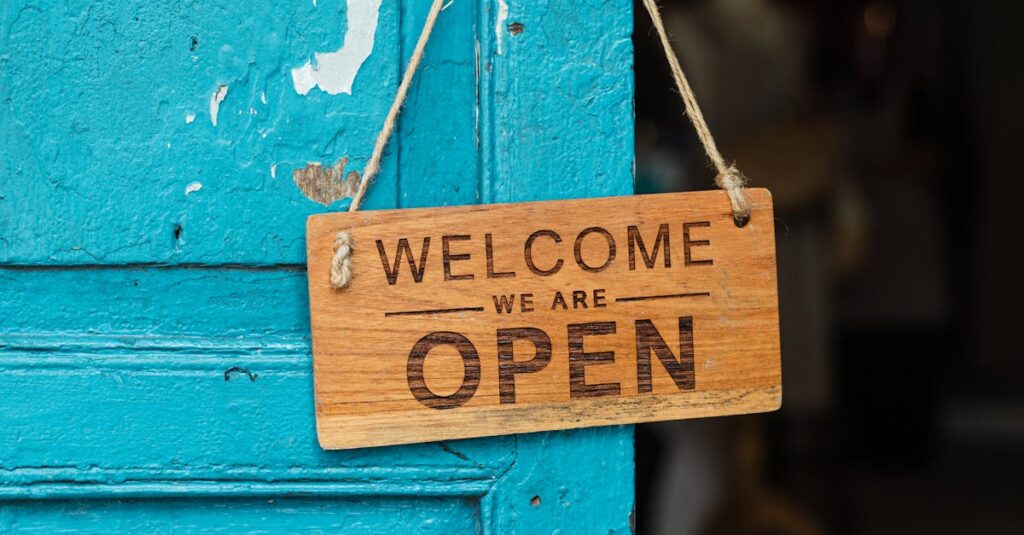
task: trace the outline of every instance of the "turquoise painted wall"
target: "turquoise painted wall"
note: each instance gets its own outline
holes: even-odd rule
[[[287,532],[297,531],[590,533],[627,532],[632,508],[632,430],[620,427],[341,452],[320,451],[314,435],[303,226],[309,214],[346,208],[347,199],[326,207],[308,200],[291,179],[292,171],[314,161],[329,166],[347,156],[350,169],[362,169],[425,15],[429,0],[114,2],[6,0],[0,5],[0,532],[25,530]],[[365,209],[617,195],[632,192],[632,5],[624,0],[454,0],[444,11]],[[303,94],[303,65],[331,51],[348,61],[338,70],[320,68],[324,83]],[[331,84],[347,77],[352,79],[349,95]]]

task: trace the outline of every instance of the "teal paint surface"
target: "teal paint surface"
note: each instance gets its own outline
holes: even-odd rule
[[[632,505],[632,431],[628,426],[339,452],[323,452],[315,440],[304,252],[306,216],[347,207],[347,199],[326,208],[306,199],[291,180],[292,169],[350,158],[350,169],[362,169],[425,15],[429,0],[382,1],[372,52],[356,75],[351,94],[296,93],[290,73],[318,52],[336,51],[346,30],[345,0],[309,2],[111,2],[6,0],[0,7],[0,531],[270,532],[579,533],[628,532]],[[632,7],[626,0],[508,2],[508,16],[499,22],[499,2],[456,0],[444,11],[365,209],[620,195],[632,192]],[[213,126],[209,101],[221,85],[228,86]],[[519,35],[507,30],[514,21],[523,25]]]

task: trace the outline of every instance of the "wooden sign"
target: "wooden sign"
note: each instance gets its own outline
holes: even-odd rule
[[[717,191],[514,204],[338,213],[310,216],[307,227],[308,262],[318,436],[324,449],[339,449],[775,410],[782,401],[773,210],[768,190],[751,189],[746,192],[753,205],[752,220],[742,229],[734,224],[726,193]],[[353,236],[352,279],[348,287],[336,291],[329,280],[333,243],[339,230]]]

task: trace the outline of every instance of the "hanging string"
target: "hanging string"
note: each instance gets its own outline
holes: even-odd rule
[[[717,172],[715,183],[728,194],[732,206],[734,220],[737,226],[742,227],[749,221],[751,206],[744,194],[743,189],[746,179],[734,164],[727,163],[720,153],[702,113],[693,90],[683,72],[668,36],[658,7],[654,0],[643,0],[644,5],[650,16],[660,39],[674,79],[682,97],[686,113],[694,128],[708,158],[714,166]]]
[[[395,96],[376,141],[370,158],[365,168],[349,208],[350,213],[358,210],[369,185],[380,169],[381,158],[395,127],[397,118],[406,98],[415,73],[423,57],[425,48],[430,37],[443,4],[443,0],[434,0],[431,6],[417,43],[410,58]],[[351,259],[354,244],[350,233],[343,231],[336,236],[331,269],[331,285],[338,290],[348,285],[352,278]]]
[[[674,78],[683,100],[686,113],[694,127],[707,156],[718,172],[714,183],[727,192],[732,206],[735,223],[742,228],[749,220],[751,207],[743,192],[745,178],[734,165],[726,162],[720,153],[691,88],[683,72],[665,29],[658,7],[654,0],[642,0],[651,18],[662,44]],[[443,5],[443,0],[433,0],[422,31],[406,68],[399,86],[349,208],[350,213],[358,210],[369,185],[380,169],[381,158],[395,127],[397,118],[405,101],[412,81]],[[351,256],[354,250],[354,242],[349,232],[343,231],[336,236],[331,269],[331,285],[338,290],[348,285],[352,279]]]

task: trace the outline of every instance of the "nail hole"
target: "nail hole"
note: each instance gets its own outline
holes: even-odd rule
[[[508,31],[513,35],[517,35],[521,34],[524,30],[524,25],[519,22],[514,22],[508,25]]]
[[[173,228],[173,233],[175,241],[179,241],[181,238],[183,230],[181,225],[180,223],[176,223]]]
[[[190,45],[189,47],[190,51],[194,52],[198,47],[198,37],[193,35],[190,39]]]
[[[533,496],[535,497],[531,498],[530,503],[533,507],[537,507],[541,504],[541,500],[539,496]]]

